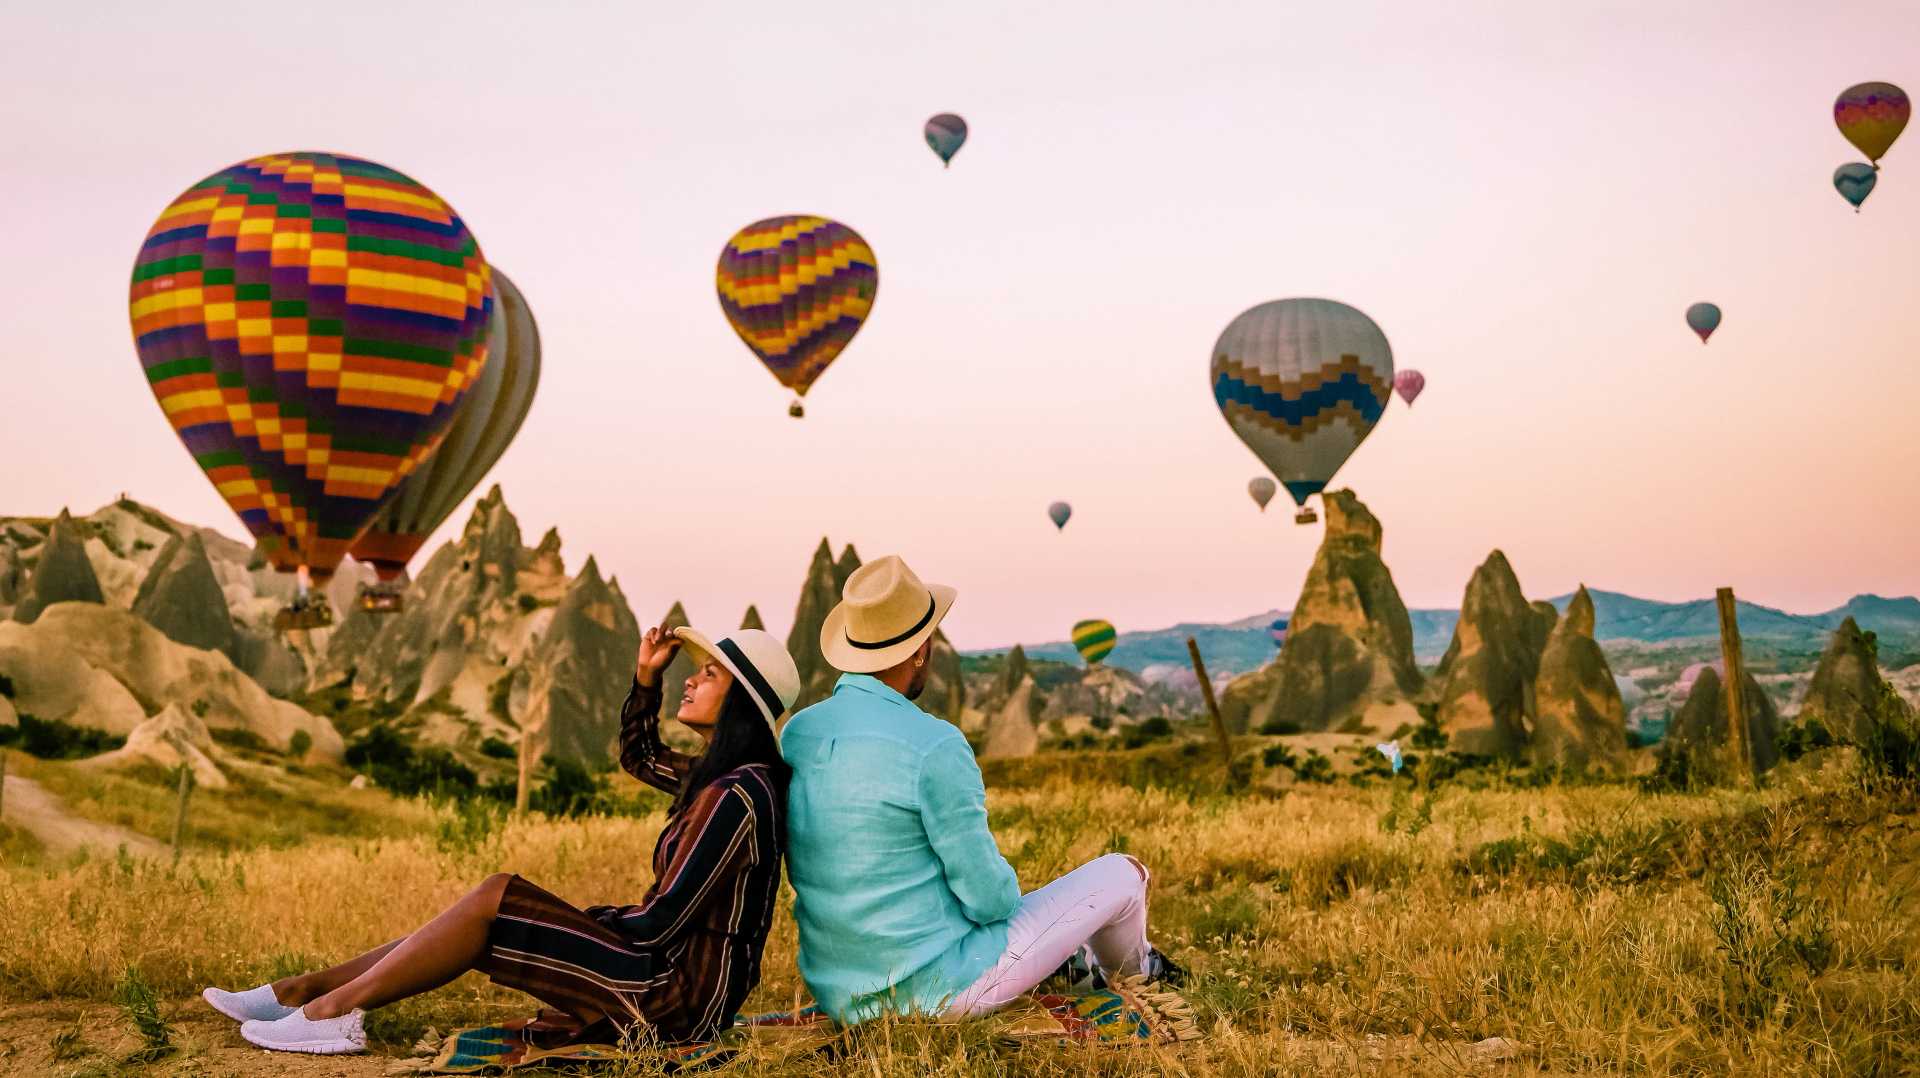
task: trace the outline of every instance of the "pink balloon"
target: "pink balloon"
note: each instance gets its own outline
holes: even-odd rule
[[[1401,397],[1410,407],[1425,387],[1425,378],[1418,370],[1404,369],[1396,373],[1393,386]]]

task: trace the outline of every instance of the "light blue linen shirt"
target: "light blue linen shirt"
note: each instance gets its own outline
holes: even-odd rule
[[[972,750],[957,728],[918,709],[906,698],[870,675],[842,675],[831,697],[792,716],[780,735],[782,754],[793,770],[788,799],[788,873],[796,893],[800,972],[821,1008],[841,1024],[853,1024],[890,1012],[936,1013],[998,960],[1007,945],[1007,922],[1021,900],[1018,877],[999,851],[989,830],[983,780]]]

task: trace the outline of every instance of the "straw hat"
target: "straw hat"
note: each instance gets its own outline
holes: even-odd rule
[[[953,603],[957,593],[952,587],[924,584],[898,556],[888,555],[865,565],[851,575],[844,586],[842,600],[827,616],[821,630],[820,647],[827,662],[837,669],[849,673],[873,673],[893,668],[915,652],[936,630]]]
[[[714,659],[733,674],[737,682],[745,687],[770,724],[774,722],[793,705],[801,690],[799,674],[786,647],[764,630],[741,629],[716,642],[694,629],[683,627],[674,630],[674,634],[689,648]]]

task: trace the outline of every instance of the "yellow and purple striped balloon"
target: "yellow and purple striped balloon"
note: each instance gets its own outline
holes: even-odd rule
[[[1887,152],[1908,123],[1911,113],[1911,103],[1906,93],[1897,86],[1884,82],[1866,82],[1850,87],[1841,93],[1834,103],[1835,123],[1845,138],[1865,155],[1878,168],[1878,159]]]
[[[878,272],[874,252],[853,229],[822,216],[788,215],[758,221],[743,228],[730,239],[720,254],[715,278],[719,300],[728,323],[781,384],[802,397],[858,332],[871,310],[877,290]],[[790,414],[803,414],[797,399]]]
[[[397,171],[369,161],[328,153],[293,152],[260,157],[220,170],[178,196],[151,227],[138,255],[130,287],[130,318],[143,372],[165,415],[193,457],[278,569],[305,567],[322,583],[405,477],[432,453],[485,364],[493,295],[488,266],[464,221],[433,192]]]

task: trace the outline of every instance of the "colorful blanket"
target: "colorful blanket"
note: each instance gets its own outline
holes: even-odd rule
[[[783,1054],[825,1051],[843,1040],[844,1031],[815,1006],[796,1011],[742,1016],[714,1042],[680,1045],[620,1044],[609,1027],[583,1029],[557,1012],[543,1012],[539,1017],[457,1031],[443,1038],[432,1032],[416,1046],[416,1057],[391,1068],[391,1074],[462,1074],[539,1067],[582,1067],[643,1057],[654,1061],[664,1073],[721,1067],[749,1046],[764,1056],[767,1050]],[[1073,995],[1035,994],[992,1017],[997,1037],[1010,1044],[1042,1042],[1107,1047],[1136,1047],[1194,1040],[1201,1036],[1188,1003],[1173,992],[1148,987],[1139,979]]]

